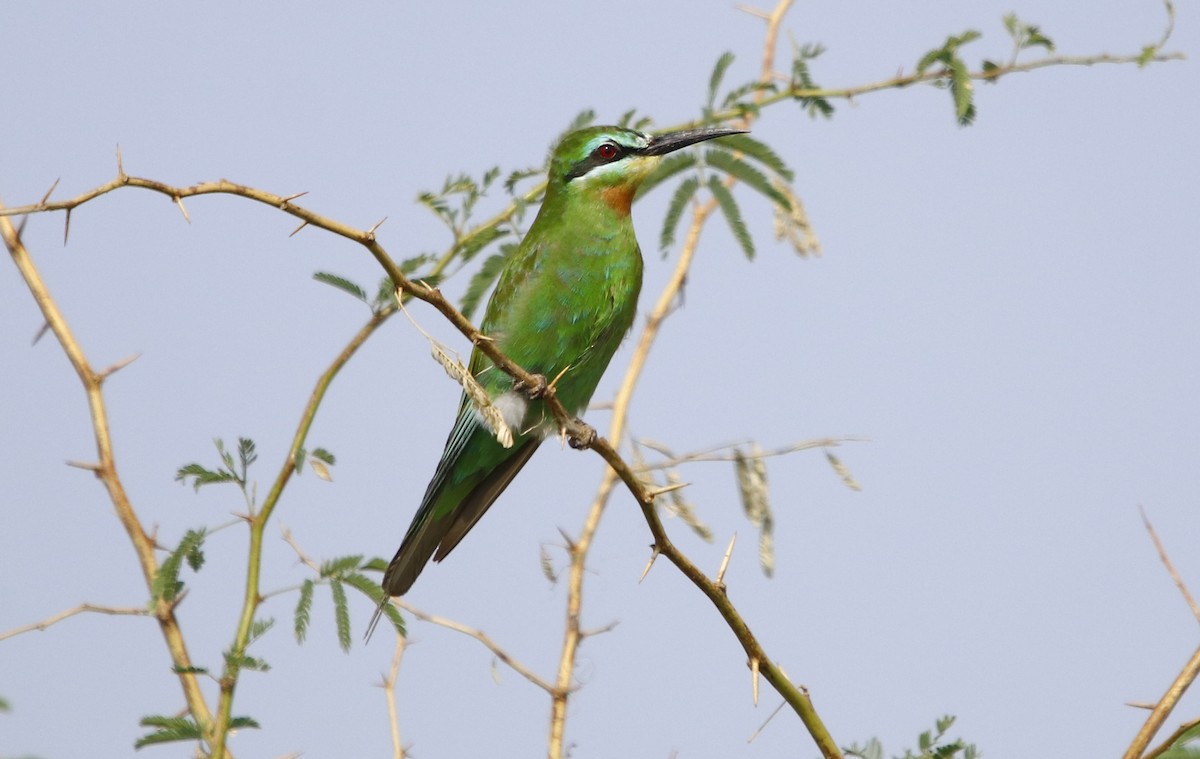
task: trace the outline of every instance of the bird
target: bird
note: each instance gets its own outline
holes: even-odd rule
[[[643,262],[629,213],[636,191],[665,155],[700,142],[745,131],[726,128],[697,128],[652,135],[616,126],[596,126],[567,133],[551,152],[543,201],[534,222],[501,271],[479,329],[502,352],[534,376],[554,378],[554,393],[568,412],[581,416],[614,354],[633,323],[642,280]],[[440,562],[459,544],[557,426],[544,402],[517,385],[476,346],[468,367],[512,432],[512,444],[506,448],[465,392],[441,457],[408,530],[382,578],[383,598],[369,627],[373,628],[390,597],[406,595],[430,559]]]

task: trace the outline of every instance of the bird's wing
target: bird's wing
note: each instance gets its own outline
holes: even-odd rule
[[[397,596],[407,592],[436,549],[439,561],[456,545],[499,495],[536,449],[541,438],[518,439],[513,448],[504,449],[487,427],[480,423],[474,409],[467,403],[461,410],[434,475],[428,486],[420,506],[399,548],[384,575],[383,585],[390,595]]]
[[[511,455],[488,473],[460,502],[454,513],[453,522],[442,536],[433,560],[441,561],[452,551],[505,489],[527,462],[541,442],[541,437],[531,437],[514,449]]]

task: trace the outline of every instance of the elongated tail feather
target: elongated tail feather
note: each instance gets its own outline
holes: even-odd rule
[[[441,561],[454,549],[494,502],[528,461],[541,442],[540,437],[527,440],[472,488],[454,509],[453,517],[432,518],[433,502],[440,493],[427,493],[426,499],[430,501],[430,516],[414,524],[385,572],[382,584],[385,594],[370,621],[366,635],[368,640],[392,596],[401,596],[407,593],[430,559]]]
[[[400,596],[406,594],[432,556],[435,561],[441,561],[460,541],[492,504],[529,459],[540,443],[540,439],[529,439],[479,481],[453,509],[452,514],[438,518],[433,515],[421,521],[405,538],[384,575],[382,586],[390,596]],[[442,511],[440,503],[436,510]]]

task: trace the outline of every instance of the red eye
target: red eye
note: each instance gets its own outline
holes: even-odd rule
[[[603,143],[594,150],[593,156],[605,160],[613,160],[618,154],[618,149],[613,143]]]

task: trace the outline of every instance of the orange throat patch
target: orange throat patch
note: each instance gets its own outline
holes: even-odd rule
[[[628,185],[619,185],[606,188],[600,191],[601,197],[607,205],[622,215],[629,216],[632,202],[636,189],[635,187]]]

